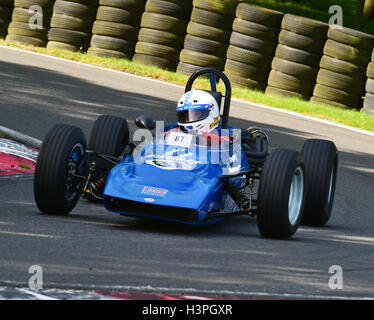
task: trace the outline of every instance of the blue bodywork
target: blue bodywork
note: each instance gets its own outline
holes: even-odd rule
[[[156,218],[195,225],[210,224],[221,220],[221,218],[206,219],[207,212],[218,212],[224,208],[227,193],[224,189],[220,177],[231,173],[236,173],[250,169],[250,165],[247,160],[239,145],[240,150],[233,150],[233,144],[226,143],[227,148],[219,148],[196,144],[189,148],[166,144],[155,139],[133,154],[125,157],[121,162],[112,169],[108,177],[104,191],[104,204],[109,211],[131,216]],[[190,219],[182,219],[177,215],[177,211],[188,209],[188,212],[194,212],[196,218]],[[115,201],[122,201],[120,199],[128,201],[121,207],[115,207],[111,204]],[[130,203],[138,212],[126,211],[126,203]],[[222,150],[227,150],[227,158],[222,157]],[[241,177],[234,178],[240,183]],[[164,215],[164,211],[170,214]]]

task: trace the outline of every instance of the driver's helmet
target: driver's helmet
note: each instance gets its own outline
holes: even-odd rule
[[[217,128],[220,122],[220,115],[218,103],[214,97],[208,92],[200,90],[191,90],[183,95],[179,101],[177,107],[177,115],[178,125],[184,127],[189,130],[202,131],[209,132]]]

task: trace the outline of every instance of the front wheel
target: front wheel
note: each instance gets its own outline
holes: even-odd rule
[[[67,215],[73,210],[77,203],[82,192],[84,184],[84,180],[76,177],[75,173],[85,174],[79,171],[84,167],[85,151],[87,147],[86,139],[81,129],[66,125],[55,125],[48,133],[43,142],[38,158],[35,171],[34,184],[34,195],[36,203],[40,211],[47,214]]]
[[[305,210],[301,224],[315,226],[323,226],[330,220],[333,205],[336,186],[338,163],[338,152],[336,146],[332,141],[316,139],[310,139],[305,142],[301,152],[305,160],[307,181],[307,188],[308,192],[306,198]]]
[[[265,162],[262,172],[259,188],[258,203],[258,216],[257,221],[260,233],[264,238],[289,239],[297,230],[300,223],[303,211],[305,199],[305,188],[306,184],[305,177],[305,167],[303,159],[299,152],[283,149],[278,149],[271,153]]]

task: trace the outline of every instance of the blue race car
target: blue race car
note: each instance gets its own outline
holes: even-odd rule
[[[257,218],[258,227],[262,237],[288,239],[296,232],[300,224],[323,226],[330,218],[333,205],[338,165],[338,152],[334,143],[330,141],[315,139],[306,140],[300,152],[287,149],[277,149],[269,152],[268,135],[259,128],[236,129],[228,125],[231,99],[231,85],[226,75],[215,68],[204,68],[192,74],[186,86],[185,93],[177,105],[177,123],[168,125],[157,122],[143,114],[134,121],[138,128],[131,141],[127,120],[123,118],[105,115],[99,117],[94,124],[88,144],[81,129],[67,125],[56,125],[47,134],[39,154],[34,178],[34,193],[37,207],[46,214],[67,215],[73,210],[81,196],[89,201],[102,202],[108,211],[132,217],[160,219],[192,225],[206,225],[216,223],[225,218],[245,215]],[[210,77],[211,91],[192,89],[195,80],[201,76]],[[225,86],[225,93],[217,92],[216,85],[221,80]]]

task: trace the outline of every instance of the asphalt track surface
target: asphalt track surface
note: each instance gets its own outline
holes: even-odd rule
[[[267,240],[260,237],[255,219],[243,217],[232,218],[214,226],[195,228],[170,223],[124,217],[106,212],[103,207],[82,200],[69,217],[46,216],[38,211],[33,198],[32,176],[0,178],[0,286],[26,286],[30,276],[28,272],[30,265],[40,265],[43,269],[44,286],[51,288],[110,288],[120,290],[161,288],[165,291],[202,292],[218,294],[230,293],[234,295],[288,297],[334,297],[374,298],[374,136],[369,135],[233,100],[230,124],[242,128],[257,126],[269,131],[271,148],[285,147],[300,150],[305,138],[321,138],[333,140],[340,151],[340,164],[335,203],[331,220],[325,228],[301,227],[290,241]],[[164,119],[169,123],[174,121],[176,102],[183,93],[183,88],[136,77],[5,48],[0,48],[0,124],[42,140],[49,129],[59,122],[81,127],[88,137],[95,118],[102,114],[126,117],[134,131],[133,121],[139,114],[146,113],[157,119]],[[337,264],[343,269],[343,289],[329,289],[329,267]]]

